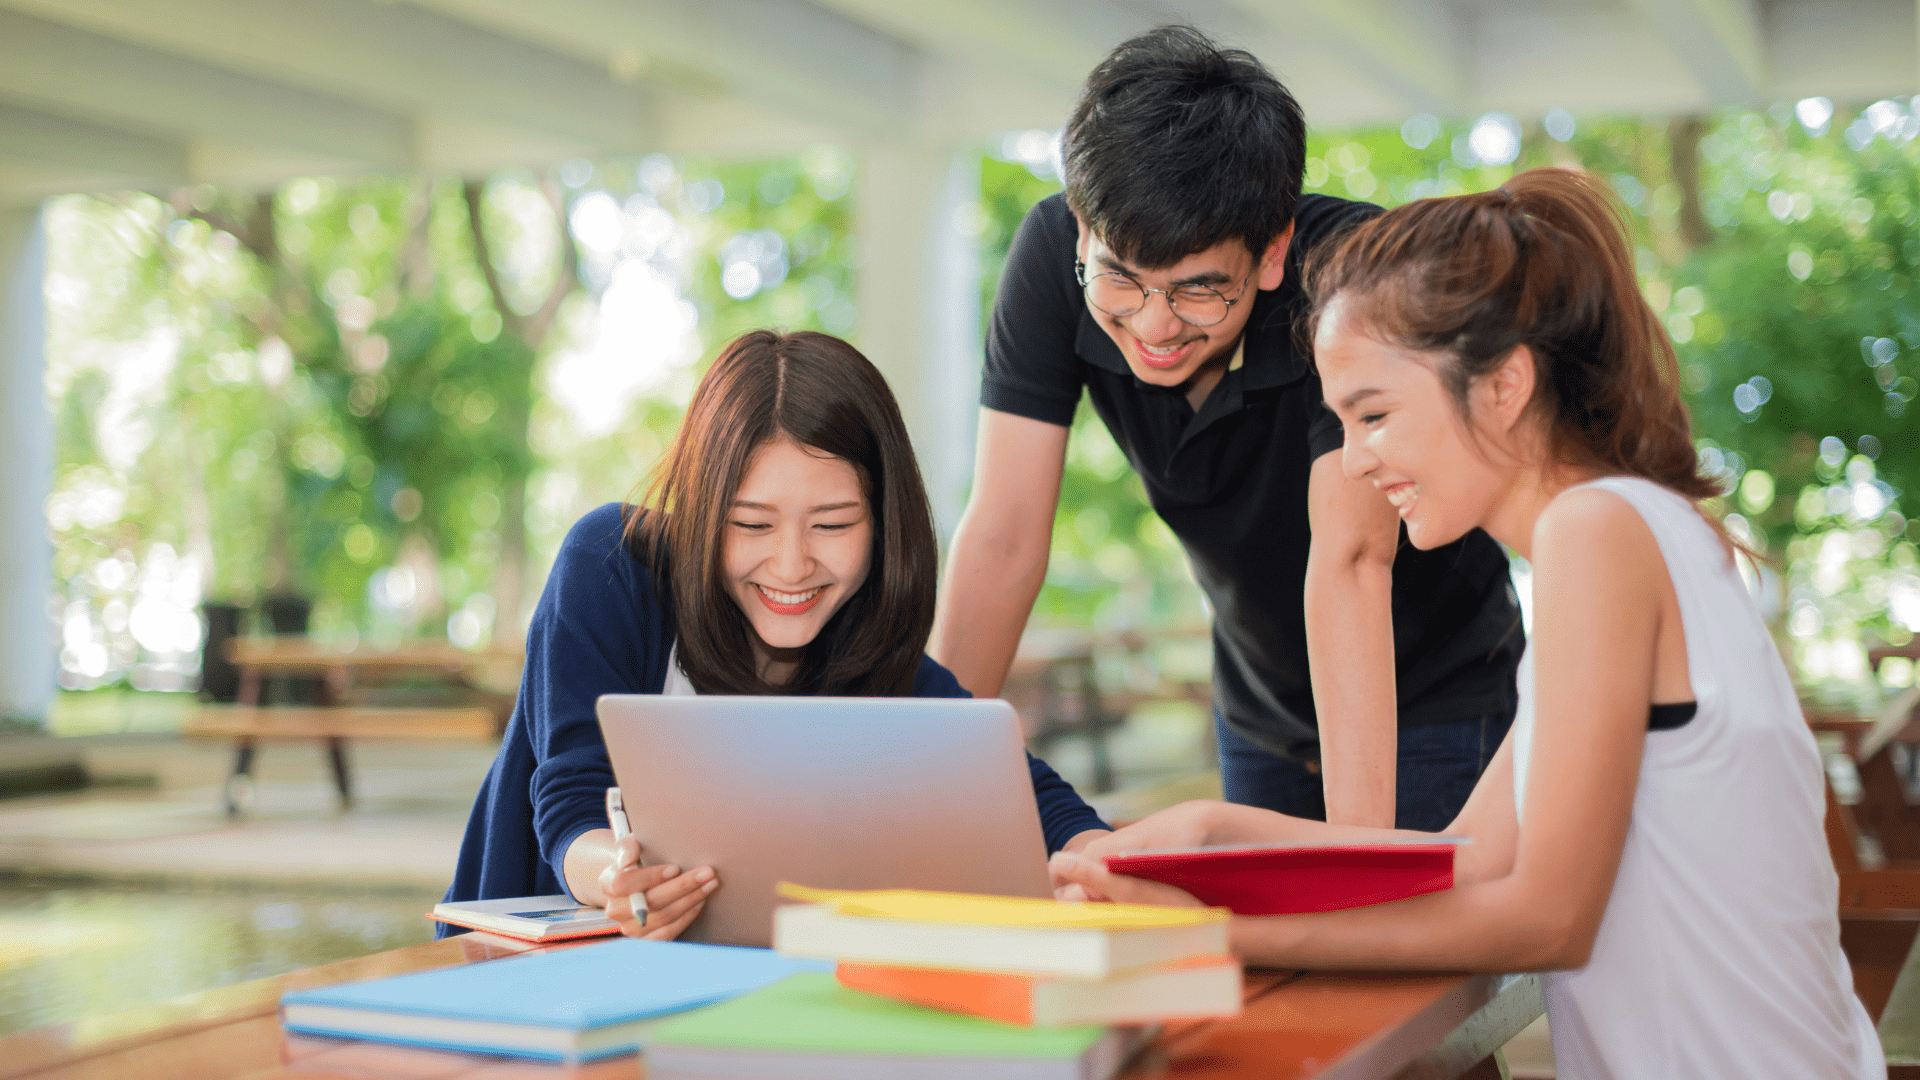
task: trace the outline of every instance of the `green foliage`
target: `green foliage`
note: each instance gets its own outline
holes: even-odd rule
[[[603,190],[624,209],[629,240],[610,253],[585,252],[582,271],[591,291],[607,287],[626,260],[637,260],[660,274],[688,307],[683,326],[664,310],[650,317],[637,340],[604,338],[611,331],[590,302],[580,305],[565,334],[544,359],[531,439],[540,463],[534,475],[529,524],[537,565],[545,566],[574,519],[596,504],[638,496],[673,432],[700,373],[724,344],[746,330],[767,327],[846,334],[856,322],[853,292],[858,256],[851,238],[853,163],[848,154],[823,146],[792,158],[739,162],[683,161],[657,154],[637,162],[599,163],[581,199]],[[616,422],[588,423],[574,404],[579,384],[593,380],[568,365],[568,356],[611,345],[622,359],[615,371],[652,363],[658,374],[628,386],[631,399]],[[728,292],[724,279],[730,265],[750,265],[758,282],[733,279],[739,296]],[[650,227],[659,233],[657,243],[636,247],[630,237]],[[666,355],[643,361],[627,353],[664,350]],[[623,302],[603,293],[601,306]]]
[[[197,664],[194,607],[203,597],[249,604],[265,591],[296,590],[315,600],[314,629],[329,634],[432,632],[450,611],[462,641],[484,639],[517,483],[530,480],[528,529],[535,583],[567,527],[591,505],[631,495],[672,433],[702,357],[742,330],[766,324],[844,332],[852,326],[851,159],[825,148],[791,159],[719,164],[651,159],[600,164],[568,163],[581,184],[568,205],[601,210],[601,246],[581,245],[582,289],[564,301],[537,352],[513,334],[553,293],[565,239],[539,176],[498,176],[484,187],[479,206],[506,310],[499,309],[475,251],[462,184],[452,179],[296,180],[262,200],[199,187],[165,201],[143,195],[59,200],[51,214],[49,387],[56,417],[58,475],[49,508],[63,597],[63,679],[87,687],[129,675],[141,686],[185,686]],[[658,278],[644,313],[625,310],[635,294],[609,288],[636,270]],[[751,262],[760,280],[729,295],[722,276],[732,263]]]
[[[1722,124],[1702,147],[1724,172],[1713,199],[1723,227],[1714,245],[1672,274],[1672,292],[1657,278],[1647,291],[1667,315],[1685,365],[1684,376],[1698,428],[1725,449],[1740,453],[1748,467],[1767,470],[1780,496],[1766,506],[1748,498],[1748,517],[1776,544],[1799,531],[1796,494],[1811,485],[1823,489],[1836,481],[1853,451],[1879,443],[1872,467],[1896,492],[1912,489],[1920,463],[1905,410],[1916,390],[1909,353],[1920,346],[1920,319],[1909,291],[1920,266],[1920,228],[1913,209],[1920,200],[1920,176],[1912,144],[1893,146],[1881,141],[1859,153],[1834,145],[1836,134],[1813,140],[1792,121],[1764,123]],[[1845,444],[1846,454],[1821,460],[1818,443],[1831,435]],[[1744,405],[1736,405],[1736,390],[1749,385]]]
[[[1028,165],[987,155],[982,157],[979,197],[981,230],[978,239],[981,264],[980,300],[983,327],[990,321],[993,299],[1000,282],[1005,261],[1015,231],[1029,209],[1039,201],[1061,190],[1061,185],[1050,169],[1039,173]]]
[[[191,669],[184,613],[203,595],[246,602],[262,591],[294,586],[318,599],[318,626],[344,632],[434,626],[447,612],[487,620],[512,484],[525,477],[530,565],[545,566],[565,529],[588,507],[632,494],[658,459],[705,360],[739,331],[766,325],[850,332],[860,255],[850,234],[857,181],[847,154],[822,148],[788,159],[720,163],[653,157],[563,168],[581,282],[536,350],[507,332],[551,291],[564,240],[538,175],[504,175],[487,184],[482,209],[507,310],[498,310],[475,255],[460,184],[436,179],[296,180],[262,203],[214,190],[59,200],[50,213],[50,364],[59,466],[49,510],[66,613],[63,663],[80,686],[146,667],[154,686]],[[1579,165],[1609,177],[1627,207],[1645,293],[1675,338],[1705,460],[1729,478],[1737,524],[1777,556],[1788,590],[1780,609],[1812,679],[1855,678],[1860,634],[1903,640],[1920,622],[1920,572],[1899,506],[1920,468],[1906,410],[1917,390],[1920,319],[1909,295],[1920,258],[1916,144],[1842,133],[1846,115],[1816,136],[1780,110],[1713,115],[1700,142],[1699,204],[1714,236],[1697,250],[1679,226],[1690,195],[1672,164],[1670,125],[1637,119],[1583,118],[1567,141],[1526,127],[1510,165],[1479,165],[1467,125],[1416,117],[1403,127],[1311,133],[1306,190],[1387,203],[1487,188],[1535,164]],[[1196,624],[1206,617],[1182,555],[1098,418],[1084,407],[1075,420],[1040,621],[1116,629]],[[1014,227],[1058,183],[1027,133],[981,164],[982,311],[988,310]],[[420,585],[410,608],[380,574],[404,565]]]

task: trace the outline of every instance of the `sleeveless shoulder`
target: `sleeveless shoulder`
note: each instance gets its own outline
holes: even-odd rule
[[[1638,477],[1610,476],[1592,481],[1579,487],[1606,491],[1626,501],[1643,519],[1658,543],[1671,572],[1704,571],[1713,568],[1732,572],[1733,565],[1728,547],[1697,505],[1689,498],[1653,481]]]

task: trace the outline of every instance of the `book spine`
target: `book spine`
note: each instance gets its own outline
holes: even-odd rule
[[[1034,978],[1025,976],[951,970],[840,962],[836,968],[836,980],[849,989],[935,1009],[971,1015],[1015,1025],[1030,1026],[1033,1022]]]

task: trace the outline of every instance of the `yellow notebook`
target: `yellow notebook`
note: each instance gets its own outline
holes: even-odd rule
[[[1117,903],[1078,903],[1039,899],[905,889],[869,890],[826,890],[781,881],[775,888],[781,897],[829,906],[840,915],[920,922],[985,926],[1122,930],[1184,927],[1224,921],[1232,914],[1225,908],[1189,908]]]

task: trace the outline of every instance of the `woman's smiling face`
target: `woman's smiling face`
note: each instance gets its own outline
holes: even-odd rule
[[[798,660],[797,651],[811,642],[834,614],[864,584],[870,567],[873,530],[869,503],[857,472],[847,461],[801,445],[783,435],[756,451],[728,512],[723,533],[722,561],[729,592],[748,618],[760,642],[770,651],[761,658],[771,681],[782,681]]]
[[[1344,427],[1343,472],[1351,479],[1367,479],[1394,504],[1415,548],[1431,549],[1456,540],[1485,521],[1507,480],[1507,472],[1490,460],[1489,447],[1473,437],[1436,370],[1438,359],[1378,340],[1354,317],[1345,295],[1337,295],[1324,307],[1313,344],[1327,404],[1340,418]],[[1488,388],[1477,383],[1468,396],[1476,409]]]

